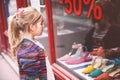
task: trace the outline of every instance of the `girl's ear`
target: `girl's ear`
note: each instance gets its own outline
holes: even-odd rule
[[[30,31],[34,31],[35,29],[35,25],[31,24],[30,23],[29,29]]]

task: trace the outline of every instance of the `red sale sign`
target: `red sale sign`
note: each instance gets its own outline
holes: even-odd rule
[[[64,5],[65,5],[64,8],[64,9],[67,14],[72,14],[70,13],[74,12],[74,14],[78,16],[81,15],[83,9],[83,5],[89,6],[88,12],[86,16],[88,18],[90,18],[90,15],[93,14],[95,19],[98,20],[100,20],[102,17],[102,7],[98,5],[94,5],[95,1],[96,0],[59,0],[59,4]],[[66,5],[67,5],[67,6],[66,7]],[[79,6],[76,6],[77,5]]]

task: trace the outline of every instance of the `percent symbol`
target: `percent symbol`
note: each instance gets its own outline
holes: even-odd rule
[[[102,17],[102,7],[99,5],[95,5],[94,7],[95,0],[90,1],[92,0],[83,0],[83,2],[85,5],[89,5],[90,3],[90,6],[87,14],[87,18],[90,18],[91,13],[92,15],[92,10],[93,12],[94,17],[96,20],[100,20]]]

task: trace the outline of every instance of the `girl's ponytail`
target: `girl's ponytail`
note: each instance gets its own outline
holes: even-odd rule
[[[9,19],[9,26],[8,30],[9,40],[10,45],[12,54],[15,56],[16,56],[15,52],[16,54],[16,50],[19,44],[20,44],[20,39],[21,41],[20,36],[20,29],[18,29],[18,24],[16,18],[15,14],[13,17],[12,15]]]

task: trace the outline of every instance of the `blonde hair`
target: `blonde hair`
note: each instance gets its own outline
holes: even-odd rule
[[[18,9],[18,11],[12,16],[10,16],[9,21],[8,33],[9,41],[11,49],[11,51],[15,57],[16,55],[16,51],[18,47],[18,46],[22,40],[21,32],[22,33],[29,32],[29,27],[31,24],[35,24],[41,17],[42,16],[40,12],[38,12],[35,8],[31,7],[25,7],[27,8],[22,8]]]

